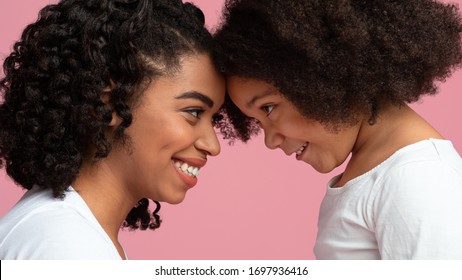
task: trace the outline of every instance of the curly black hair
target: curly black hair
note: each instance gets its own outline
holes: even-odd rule
[[[432,95],[437,92],[436,81],[444,81],[462,62],[461,40],[462,25],[458,7],[453,4],[444,4],[431,0],[333,0],[329,1],[309,0],[226,0],[221,26],[214,33],[215,45],[214,59],[219,69],[229,76],[262,80],[274,86],[306,117],[316,120],[335,131],[339,128],[357,123],[359,116],[368,116],[370,125],[374,124],[381,107],[387,103],[397,104],[415,102],[424,94]],[[226,137],[246,141],[259,130],[254,121],[244,116],[228,97],[224,109],[231,125],[223,131]]]
[[[3,65],[5,77],[0,80],[0,89],[3,95],[3,102],[0,106],[0,166],[6,166],[7,174],[26,190],[36,186],[51,189],[55,197],[63,197],[70,184],[75,180],[84,160],[89,158],[95,161],[108,156],[114,143],[126,143],[128,139],[124,131],[132,123],[132,109],[144,87],[152,79],[177,71],[181,55],[193,53],[211,53],[213,41],[210,33],[204,26],[204,16],[201,10],[190,3],[184,3],[180,0],[62,0],[58,4],[45,6],[40,12],[37,21],[27,26]],[[158,228],[160,221],[158,213],[160,205],[156,202],[157,207],[152,216],[148,211],[148,199],[143,199],[132,210],[122,225],[134,229]],[[123,120],[112,139],[106,133],[113,111]],[[112,87],[109,104],[102,102],[102,91]]]

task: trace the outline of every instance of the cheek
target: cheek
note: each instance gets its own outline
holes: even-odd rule
[[[182,139],[182,135],[178,128],[175,128],[172,123],[166,122],[162,120],[152,118],[135,121],[127,130],[127,133],[130,138],[129,145],[129,154],[127,155],[135,165],[142,166],[151,170],[150,172],[153,172],[158,168],[154,166],[164,165],[169,161],[175,148],[178,149],[178,139]]]
[[[283,135],[288,138],[301,140],[308,141],[313,137],[313,130],[308,127],[305,123],[299,123],[293,120],[286,120],[288,121],[279,122],[275,124],[274,128],[278,131]]]
[[[173,149],[173,153],[176,150],[181,150],[193,145],[195,137],[194,131],[193,127],[189,124],[183,119],[183,120],[164,122],[162,126],[157,130],[155,138],[158,145],[161,149]]]

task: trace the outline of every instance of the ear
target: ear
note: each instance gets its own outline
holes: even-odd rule
[[[111,95],[112,91],[115,86],[114,82],[112,80],[110,81],[111,85],[103,89],[101,96],[101,100],[112,109],[113,109],[113,107],[111,103]],[[122,122],[122,120],[114,110],[112,110],[112,117],[111,122],[107,125],[110,127],[115,127],[119,126]]]
[[[101,96],[102,101],[107,105],[111,104],[110,103],[110,96],[112,92],[112,88],[108,87],[107,87],[103,89]]]

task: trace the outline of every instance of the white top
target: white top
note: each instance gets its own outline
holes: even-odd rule
[[[338,175],[329,182],[326,195],[321,206],[318,224],[318,235],[314,250],[318,259],[462,259],[462,159],[449,140],[428,139],[402,148],[385,161],[368,172],[346,183],[342,188],[331,188],[340,179]]]
[[[47,260],[60,259],[69,259],[74,260],[81,259],[92,260],[96,259],[115,260],[120,260],[121,258],[114,244],[98,222],[84,201],[76,191],[70,187],[63,200],[52,197],[51,190],[42,190],[37,188],[27,191],[21,199],[5,216],[0,219],[0,259],[43,259]]]

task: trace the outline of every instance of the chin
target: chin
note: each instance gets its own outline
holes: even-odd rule
[[[185,193],[177,196],[172,196],[164,198],[162,201],[173,205],[178,204],[184,201],[186,194],[185,196]]]
[[[316,171],[320,173],[325,174],[329,173],[335,169],[335,167],[318,166],[313,166],[312,164],[312,166]]]

